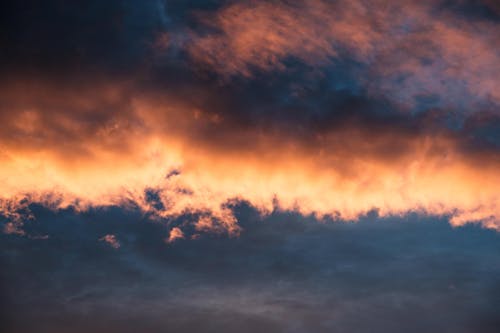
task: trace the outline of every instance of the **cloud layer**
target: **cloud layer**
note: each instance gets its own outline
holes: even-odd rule
[[[2,332],[10,333],[27,331],[52,332],[71,328],[71,332],[192,332],[198,330],[209,332],[343,332],[347,331],[412,332],[451,330],[462,333],[476,332],[495,333],[498,327],[499,287],[499,233],[474,226],[454,229],[444,220],[420,218],[415,214],[401,218],[379,219],[372,215],[364,217],[357,223],[322,223],[296,214],[275,213],[261,220],[258,212],[242,204],[234,209],[244,231],[237,239],[207,233],[192,241],[193,230],[185,233],[186,239],[165,244],[168,228],[162,224],[144,219],[139,211],[128,212],[119,208],[91,210],[82,214],[69,210],[53,212],[40,206],[32,208],[37,221],[30,221],[26,227],[30,234],[51,234],[48,239],[29,239],[0,234],[0,282]],[[115,249],[98,239],[111,233],[121,243],[120,249]],[[181,224],[188,217],[184,216],[176,221]]]
[[[82,211],[98,206],[140,207],[143,212],[168,220],[189,212],[198,216],[192,222],[200,232],[213,231],[237,235],[241,229],[230,207],[234,202],[247,201],[265,215],[277,209],[351,220],[376,209],[381,216],[404,214],[411,211],[448,217],[454,226],[476,221],[496,230],[500,227],[500,183],[499,92],[498,8],[488,2],[481,3],[425,1],[417,4],[405,1],[390,5],[383,1],[374,2],[309,0],[293,3],[286,1],[238,1],[183,4],[175,1],[142,5],[135,1],[92,5],[83,11],[78,5],[59,6],[51,1],[47,17],[30,18],[28,7],[12,4],[11,13],[29,26],[38,25],[39,40],[11,31],[21,31],[18,20],[5,21],[7,50],[3,56],[0,96],[0,182],[1,186],[0,211],[9,218],[3,231],[13,234],[22,234],[30,203],[37,202],[56,210],[70,207]],[[63,14],[83,24],[77,25],[50,19]],[[99,28],[91,23],[95,20],[112,22]],[[66,35],[59,32],[66,25]]]

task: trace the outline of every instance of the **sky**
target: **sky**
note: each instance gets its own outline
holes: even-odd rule
[[[0,315],[2,332],[429,332],[500,332],[500,6],[496,0],[332,0],[191,0],[76,0],[8,1],[0,4]]]

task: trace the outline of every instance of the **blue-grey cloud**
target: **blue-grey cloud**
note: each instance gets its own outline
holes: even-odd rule
[[[397,332],[404,330],[411,332],[450,330],[457,332],[495,332],[498,324],[499,267],[498,265],[499,237],[497,233],[471,226],[452,230],[444,220],[407,216],[403,224],[398,218],[380,219],[374,213],[353,224],[305,219],[295,214],[276,212],[264,220],[259,219],[257,212],[244,204],[234,208],[245,230],[239,238],[206,235],[194,240],[182,240],[168,244],[163,241],[170,227],[142,218],[140,214],[119,209],[99,210],[80,215],[68,211],[55,214],[42,208],[36,208],[37,222],[33,222],[31,233],[50,234],[48,239],[31,240],[11,235],[2,235],[2,259],[3,313],[8,319],[5,333],[36,329],[41,332],[65,329],[73,322],[75,332],[91,330],[98,332],[147,330],[153,332],[188,332],[196,328],[220,332],[261,330],[284,332],[339,332],[350,331]],[[119,249],[114,249],[97,240],[102,236],[113,232],[122,245]],[[183,223],[181,219],[171,223]]]

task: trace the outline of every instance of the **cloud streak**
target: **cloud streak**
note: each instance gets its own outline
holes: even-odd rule
[[[192,42],[187,46],[192,58],[227,77],[241,76],[250,77],[262,71],[286,71],[294,59],[318,68],[324,68],[341,59],[347,58],[363,64],[359,73],[361,81],[372,94],[382,94],[407,107],[419,109],[422,100],[434,101],[444,105],[471,111],[486,100],[496,105],[500,105],[498,64],[500,60],[497,46],[500,41],[500,25],[496,22],[467,19],[456,15],[439,1],[424,1],[417,3],[409,1],[401,1],[389,4],[385,1],[337,1],[307,0],[298,2],[280,1],[261,2],[253,1],[236,2],[214,13],[206,13],[202,20],[215,32],[193,33]]]

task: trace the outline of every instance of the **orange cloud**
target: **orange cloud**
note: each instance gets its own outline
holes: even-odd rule
[[[120,248],[121,245],[116,236],[111,234],[108,234],[104,236],[100,238],[99,237],[99,241],[102,241],[108,244],[113,248],[116,249]]]
[[[271,70],[284,68],[284,60],[290,56],[298,58],[309,63],[324,64],[337,55],[336,43],[341,42],[356,50],[366,54],[373,48],[372,44],[380,38],[376,31],[362,21],[367,16],[366,9],[357,1],[335,4],[330,2],[311,0],[291,4],[283,1],[265,2],[252,1],[233,4],[223,9],[215,15],[215,18],[205,17],[206,24],[217,28],[222,32],[195,37],[189,48],[192,56],[199,61],[210,65],[222,73],[252,76],[252,69]]]
[[[286,62],[290,59],[298,60],[315,67],[330,65],[333,60],[344,57],[365,64],[367,68],[360,74],[365,86],[375,95],[384,94],[389,98],[404,105],[412,106],[421,98],[440,97],[440,106],[473,107],[481,101],[488,100],[500,105],[500,57],[497,46],[500,42],[500,24],[495,22],[469,21],[445,10],[438,1],[400,1],[391,3],[381,0],[372,1],[344,0],[340,1],[305,0],[296,2],[280,1],[263,2],[259,1],[236,2],[213,14],[205,14],[201,19],[215,32],[198,34],[192,32],[192,40],[186,46],[195,61],[214,70],[225,77],[239,75],[250,77],[257,71],[284,71],[287,67]]]
[[[264,215],[275,208],[320,216],[328,215],[344,219],[354,219],[376,208],[382,216],[404,214],[409,211],[450,216],[452,225],[462,225],[468,222],[482,222],[485,227],[500,228],[500,201],[498,189],[500,182],[500,159],[498,153],[486,150],[473,152],[462,147],[460,138],[445,133],[421,134],[389,127],[374,129],[360,123],[346,123],[341,127],[301,137],[285,132],[235,128],[230,120],[190,106],[170,96],[143,93],[119,84],[106,83],[103,87],[82,87],[72,104],[73,94],[41,85],[19,102],[15,92],[4,89],[2,98],[11,108],[0,113],[4,121],[0,150],[0,212],[11,220],[4,231],[12,233],[22,233],[23,214],[30,202],[39,202],[54,209],[72,206],[82,211],[91,206],[134,205],[165,220],[193,211],[203,216],[194,224],[197,231],[225,231],[235,236],[242,230],[227,203],[233,200],[247,200]],[[155,189],[164,209],[152,204],[145,195],[145,189]],[[100,107],[107,100],[108,109],[103,115]],[[123,107],[123,99],[127,100],[125,112],[113,111]],[[66,107],[73,107],[74,113],[63,113]],[[181,234],[173,231],[174,239]]]
[[[180,228],[176,227],[175,227],[171,229],[170,232],[168,239],[165,241],[168,243],[172,243],[179,239],[183,239],[184,238],[184,234]]]

